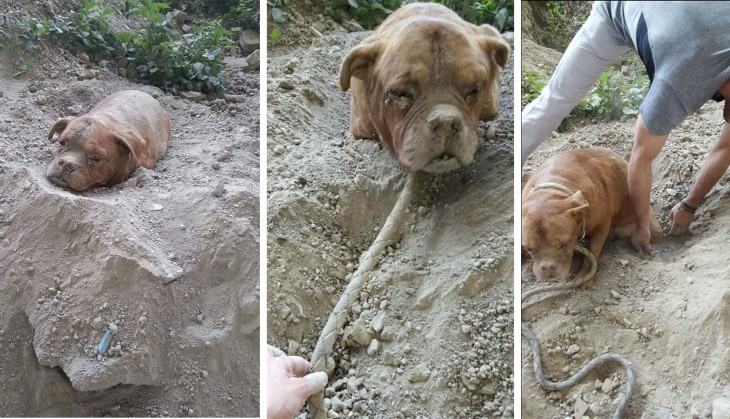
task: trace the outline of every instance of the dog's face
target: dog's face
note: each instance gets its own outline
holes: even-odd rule
[[[340,74],[340,85],[343,90],[349,89],[351,77],[361,79],[366,85],[368,108],[374,125],[380,138],[393,154],[404,171],[446,172],[469,164],[473,161],[477,146],[477,121],[490,119],[497,114],[499,101],[499,69],[507,63],[509,47],[493,27],[486,25],[478,27],[464,22],[457,24],[452,21],[425,17],[408,23],[396,37],[378,38],[377,34],[350,52],[343,63]]]
[[[560,196],[549,190],[534,190],[524,201],[522,207],[522,239],[524,248],[533,260],[533,272],[538,280],[563,280],[568,278],[572,262],[573,250],[581,232],[581,227],[588,204],[583,197],[580,191],[568,197]]]
[[[56,185],[78,191],[83,191],[92,187],[115,184],[123,181],[127,178],[130,159],[134,159],[143,152],[146,144],[139,134],[131,130],[116,130],[104,123],[90,116],[70,117],[59,119],[51,129],[48,135],[48,140],[53,140],[54,134],[58,133],[59,148],[47,169],[46,177]]]

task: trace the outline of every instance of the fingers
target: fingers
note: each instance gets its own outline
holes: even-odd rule
[[[310,371],[311,366],[309,362],[302,358],[298,356],[289,356],[286,360],[287,365],[292,372],[294,376],[299,377],[303,377],[307,375]]]
[[[269,345],[268,346],[268,352],[269,356],[275,357],[279,357],[280,356],[285,355],[285,353],[279,349],[273,346]]]
[[[328,375],[324,372],[316,372],[318,373],[313,373],[300,378],[293,378],[293,390],[296,395],[306,398],[314,394],[323,390],[328,381]]]

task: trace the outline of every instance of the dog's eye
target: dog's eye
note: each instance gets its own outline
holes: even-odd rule
[[[567,249],[568,243],[564,243],[560,245],[559,248],[560,251],[565,251]]]
[[[390,106],[394,106],[402,110],[409,108],[416,96],[411,92],[407,90],[401,89],[392,89],[385,93],[384,101],[385,105]]]
[[[98,165],[102,163],[103,162],[103,158],[101,156],[97,155],[93,155],[89,157],[88,157],[87,161],[89,165]]]
[[[60,140],[59,142],[60,146],[64,147],[66,144],[67,143],[63,140]]]
[[[465,97],[466,101],[469,103],[475,103],[479,98],[482,94],[484,89],[483,84],[479,84],[469,91]]]

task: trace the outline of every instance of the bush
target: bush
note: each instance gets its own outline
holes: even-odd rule
[[[648,89],[649,83],[648,77],[644,75],[634,77],[630,76],[625,76],[611,67],[600,75],[596,83],[589,91],[586,96],[571,112],[566,119],[585,118],[596,118],[604,120],[615,120],[627,115],[636,115]],[[526,71],[523,67],[522,72],[522,95],[521,100],[522,108],[538,97],[540,93],[547,83],[536,71]]]

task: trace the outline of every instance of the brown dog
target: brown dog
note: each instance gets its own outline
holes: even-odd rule
[[[128,175],[140,167],[153,168],[157,160],[164,156],[171,133],[170,121],[167,113],[157,100],[144,92],[133,90],[116,92],[107,97],[88,113],[78,117],[70,116],[59,119],[49,131],[48,139],[53,140],[54,134],[59,133],[58,138],[61,147],[55,155],[47,170],[47,178],[56,185],[80,191],[96,186],[110,186],[124,181]]]
[[[448,8],[441,5],[416,3],[402,7],[387,18],[375,32],[347,55],[340,69],[340,86],[343,91],[352,89],[350,128],[355,138],[379,138],[396,158],[401,168],[407,172],[425,171],[432,172],[446,172],[472,163],[477,147],[477,121],[492,119],[497,114],[499,103],[499,70],[508,62],[509,48],[496,29],[489,25],[475,26],[464,21]]]
[[[522,192],[522,244],[533,260],[533,271],[538,280],[567,279],[571,265],[574,245],[584,234],[590,241],[589,250],[598,259],[607,238],[623,238],[630,237],[635,228],[636,221],[632,205],[629,198],[627,181],[628,163],[614,152],[605,148],[590,148],[564,152],[551,158],[530,177]],[[662,232],[656,217],[652,211],[651,218],[652,237],[661,237]],[[579,274],[587,272],[589,265],[587,261]]]

